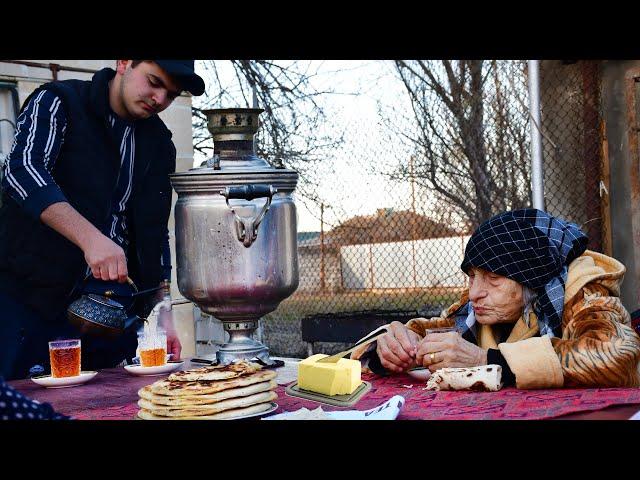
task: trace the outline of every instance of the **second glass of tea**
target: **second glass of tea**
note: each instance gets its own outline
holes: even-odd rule
[[[145,331],[140,331],[138,334],[138,346],[140,362],[141,366],[145,367],[158,366],[166,365],[167,355],[167,347],[166,332],[162,331],[157,331],[154,333],[145,333]]]
[[[77,339],[59,340],[49,342],[49,352],[51,368],[51,374],[53,378],[57,378],[79,376],[81,371],[81,340]]]

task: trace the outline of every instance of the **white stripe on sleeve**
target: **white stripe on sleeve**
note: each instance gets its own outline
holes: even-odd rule
[[[39,106],[39,101],[47,90],[42,90],[38,95],[34,103],[34,108],[31,115],[31,122],[29,134],[27,140],[25,149],[23,153],[23,164],[26,170],[40,187],[45,186],[46,183],[35,169],[31,163],[31,152],[33,147],[36,129],[36,124],[37,114]]]
[[[45,149],[44,154],[44,164],[47,168],[49,162],[52,149],[55,142],[57,122],[56,115],[61,102],[60,98],[56,98],[52,104],[50,111],[51,112],[50,123],[49,135]]]

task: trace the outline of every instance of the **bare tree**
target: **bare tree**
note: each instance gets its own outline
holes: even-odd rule
[[[311,62],[279,62],[267,60],[244,60],[214,61],[205,61],[209,82],[206,96],[193,107],[194,150],[206,155],[212,155],[213,144],[206,126],[207,120],[202,110],[225,107],[253,107],[255,103],[266,111],[261,116],[262,127],[258,133],[257,154],[275,165],[283,165],[298,171],[302,180],[297,189],[297,193],[311,200],[320,203],[315,194],[316,187],[320,179],[316,178],[314,165],[325,157],[328,152],[338,147],[343,141],[342,133],[333,131],[325,127],[328,121],[325,109],[320,101],[321,97],[334,91],[320,90],[314,85],[313,79],[318,75],[319,65]],[[232,71],[226,77],[221,73],[225,66]]]
[[[529,143],[526,104],[525,62],[469,60],[444,61],[395,61],[395,69],[409,97],[412,110],[408,115],[396,108],[391,109],[392,115],[381,113],[394,136],[400,135],[417,153],[412,170],[405,162],[388,175],[397,180],[412,180],[436,194],[437,198],[464,219],[471,230],[497,212],[530,205]],[[416,127],[406,129],[408,123]]]

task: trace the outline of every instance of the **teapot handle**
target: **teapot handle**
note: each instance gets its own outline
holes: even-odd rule
[[[133,281],[128,275],[126,278],[126,282],[133,287],[133,288],[135,292],[132,296],[134,296],[138,294],[138,289],[134,282]],[[106,290],[103,295],[106,297],[111,298],[109,297],[118,296],[111,290]],[[94,276],[90,273],[84,278],[83,283],[84,285],[91,278]]]

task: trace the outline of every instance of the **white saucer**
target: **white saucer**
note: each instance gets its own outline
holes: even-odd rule
[[[55,378],[50,375],[39,376],[31,378],[32,381],[47,388],[62,388],[75,386],[83,384],[91,380],[99,372],[93,371],[81,371],[80,375],[71,377],[67,377]]]
[[[176,370],[181,367],[184,363],[184,361],[173,361],[161,366],[145,367],[138,365],[128,365],[124,366],[125,370],[129,373],[133,375],[140,376],[152,376],[165,374]]]
[[[407,374],[416,379],[422,381],[426,381],[431,376],[431,372],[428,368],[424,367],[416,367],[406,371]]]

